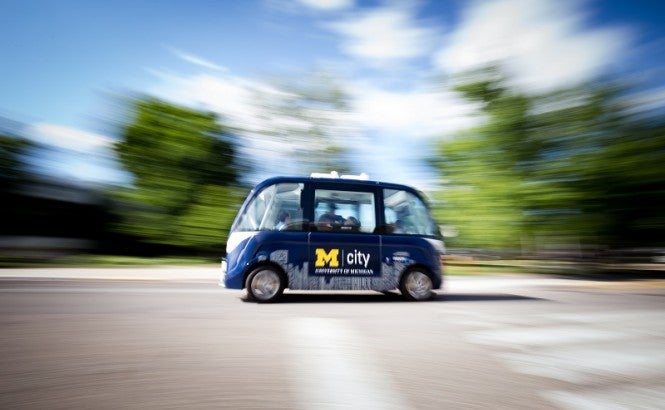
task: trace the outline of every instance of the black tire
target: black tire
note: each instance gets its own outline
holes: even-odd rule
[[[248,276],[246,282],[247,295],[249,300],[255,301],[261,303],[269,303],[277,301],[281,297],[286,285],[283,275],[273,267],[265,266],[254,269]]]
[[[433,284],[430,276],[428,272],[421,269],[416,268],[408,271],[403,275],[400,284],[400,292],[405,299],[411,301],[423,301],[431,299],[434,294],[433,289]]]

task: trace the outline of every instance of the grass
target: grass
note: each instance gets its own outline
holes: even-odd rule
[[[449,261],[444,264],[444,274],[456,275],[497,274],[532,273],[535,271],[533,264],[528,261],[512,260],[482,261],[456,261]]]
[[[173,257],[169,256],[159,257],[142,257],[115,255],[105,255],[83,254],[63,257],[45,260],[30,260],[10,258],[6,258],[0,259],[0,267],[10,268],[33,267],[105,267],[160,266],[169,265],[173,266],[184,265],[195,265],[216,264],[220,261],[198,257]]]
[[[218,262],[210,259],[193,257],[142,257],[111,255],[83,255],[76,257],[76,263],[80,265],[109,266],[143,266],[166,265],[198,265],[216,263]]]

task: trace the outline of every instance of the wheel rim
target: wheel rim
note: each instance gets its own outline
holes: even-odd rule
[[[268,300],[274,297],[279,291],[281,284],[279,275],[275,272],[271,270],[264,270],[257,273],[252,280],[250,285],[252,293],[258,300]]]
[[[433,287],[432,282],[429,276],[419,271],[414,271],[409,274],[406,279],[405,286],[406,291],[408,292],[410,296],[417,300],[422,300],[427,298],[431,295],[432,287]]]

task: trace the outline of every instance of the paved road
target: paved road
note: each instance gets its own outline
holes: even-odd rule
[[[68,275],[63,271],[52,280],[43,272],[31,272],[29,280],[6,272],[0,282],[0,408],[61,409],[175,408],[284,409],[475,409],[594,408],[662,409],[665,402],[665,287],[662,282],[599,283],[528,277],[450,278],[445,291],[429,303],[408,303],[395,296],[372,293],[286,294],[283,303],[263,306],[242,301],[242,292],[217,288],[213,270],[187,276],[157,271],[135,273],[139,280],[95,275]]]

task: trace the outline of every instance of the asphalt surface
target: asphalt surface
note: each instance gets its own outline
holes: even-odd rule
[[[662,409],[665,398],[665,283],[661,281],[600,282],[526,276],[449,277],[445,289],[429,302],[409,303],[397,296],[368,292],[286,293],[281,304],[263,305],[244,301],[244,292],[217,287],[217,267],[191,268],[0,270],[0,409],[226,408],[231,409],[487,409],[581,409]]]

